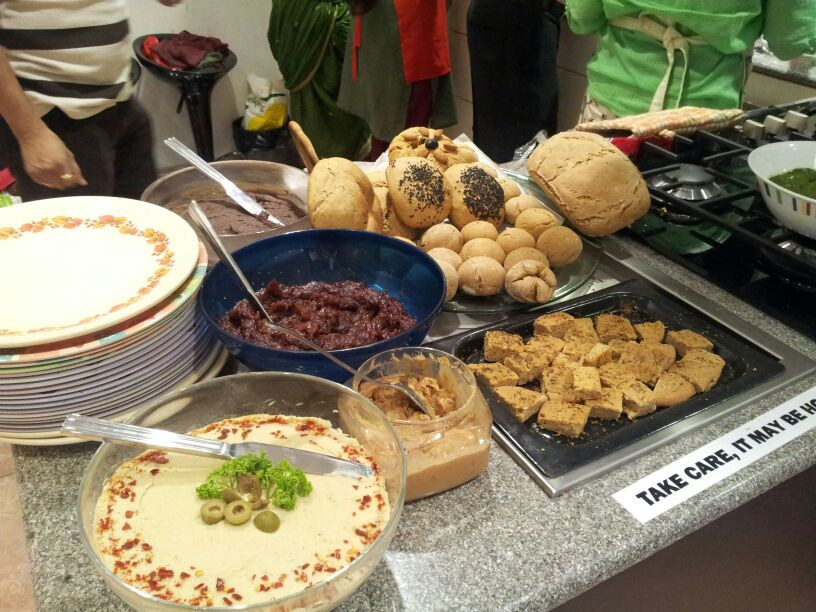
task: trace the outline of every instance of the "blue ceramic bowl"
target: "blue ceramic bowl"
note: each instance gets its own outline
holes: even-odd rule
[[[360,347],[335,351],[334,355],[355,367],[381,351],[399,347],[420,345],[441,309],[445,295],[445,278],[439,266],[420,249],[400,240],[384,235],[361,231],[322,229],[293,232],[262,239],[233,253],[233,257],[256,291],[262,288],[272,279],[288,285],[317,281],[332,282],[347,280],[361,281],[372,289],[381,290],[398,299],[418,324],[410,330],[387,340]],[[350,379],[349,373],[319,354],[311,351],[290,351],[258,346],[225,332],[218,327],[217,321],[245,295],[224,264],[220,261],[207,275],[198,296],[199,304],[207,320],[221,341],[238,360],[253,369],[299,372],[319,376],[336,382]]]

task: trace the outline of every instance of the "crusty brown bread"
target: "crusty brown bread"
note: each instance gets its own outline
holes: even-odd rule
[[[392,161],[386,170],[386,175],[389,191],[389,199],[400,221],[405,225],[412,228],[427,228],[443,221],[447,218],[451,208],[451,188],[444,176],[436,166],[425,158],[405,156]]]
[[[602,136],[586,132],[563,132],[550,138],[535,150],[528,161],[529,174],[542,188],[570,221],[578,231],[590,236],[601,236],[613,233],[629,225],[647,212],[650,202],[648,188],[639,171],[623,153]]]
[[[382,231],[382,211],[370,181],[363,171],[352,162],[343,158],[328,158],[318,161],[310,174],[307,189],[307,210],[311,224],[316,228],[337,228],[374,231],[378,232]]]

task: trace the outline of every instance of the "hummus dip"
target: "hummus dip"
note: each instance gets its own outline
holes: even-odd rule
[[[146,452],[120,465],[107,482],[95,508],[95,545],[106,566],[123,581],[155,597],[176,602],[202,606],[243,605],[267,601],[300,591],[327,578],[359,556],[378,536],[391,515],[384,480],[375,463],[356,440],[321,419],[275,415],[253,415],[215,422],[190,434],[216,440],[266,442],[323,453],[369,465],[375,470],[373,476],[352,478],[338,475],[307,475],[314,488],[309,495],[299,498],[292,512],[269,506],[280,518],[280,526],[275,533],[262,533],[251,521],[235,526],[223,520],[213,525],[204,524],[199,512],[203,501],[196,496],[196,488],[223,461],[155,450]]]

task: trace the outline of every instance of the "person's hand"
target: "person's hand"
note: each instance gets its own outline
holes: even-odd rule
[[[63,190],[71,187],[88,185],[73,155],[60,138],[51,130],[44,128],[19,141],[25,171],[29,177],[37,183],[53,189]]]

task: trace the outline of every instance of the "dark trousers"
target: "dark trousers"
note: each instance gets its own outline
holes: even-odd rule
[[[137,199],[148,185],[157,178],[152,153],[152,140],[148,115],[138,102],[131,99],[117,104],[89,118],[78,120],[71,119],[59,109],[53,109],[42,118],[47,126],[60,137],[73,154],[88,185],[64,190],[50,189],[31,180],[25,172],[17,141],[5,122],[0,119],[0,162],[11,170],[17,180],[17,193],[26,201],[64,196],[83,195],[109,195]]]
[[[495,161],[501,163],[511,160],[515,149],[532,139],[538,131],[544,129],[550,134],[555,133],[558,93],[556,65],[559,31],[559,20],[547,8],[550,3],[546,0],[471,0],[467,21],[473,100],[473,129],[475,144]]]

